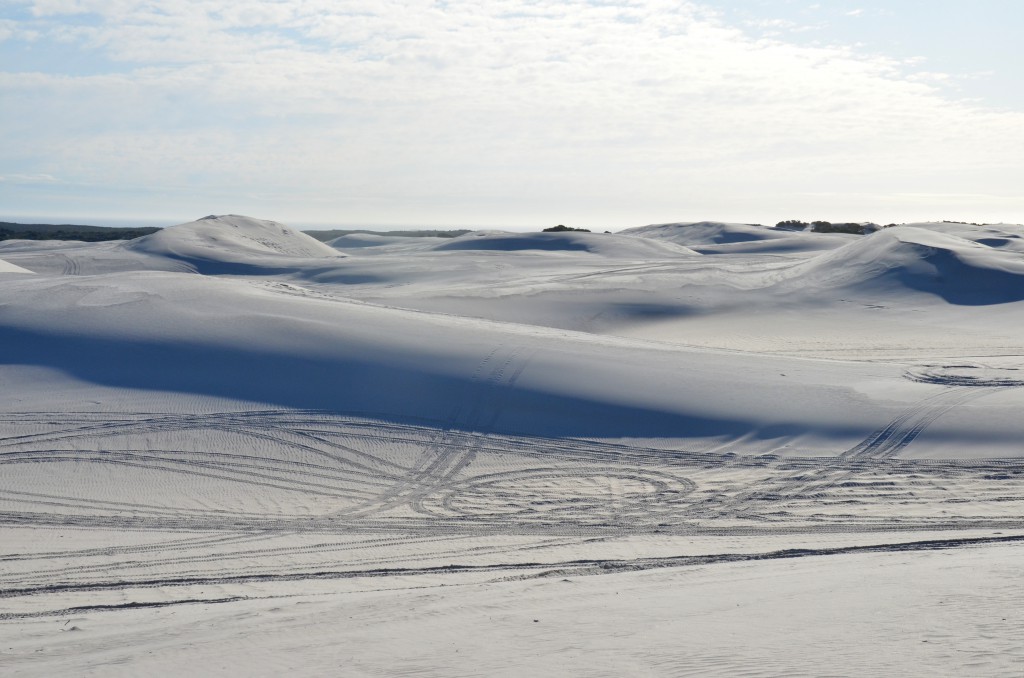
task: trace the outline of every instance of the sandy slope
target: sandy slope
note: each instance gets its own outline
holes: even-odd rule
[[[29,270],[3,260],[0,260],[0,273],[11,274],[22,274],[33,273]]]
[[[843,363],[766,358],[599,339],[583,335],[425,314],[318,297],[296,286],[215,280],[174,274],[134,273],[107,276],[13,281],[0,292],[6,307],[4,337],[9,361],[55,369],[84,382],[127,389],[177,392],[193,396],[215,396],[284,406],[434,421],[437,425],[551,436],[713,439],[750,437],[763,441],[753,449],[764,452],[795,436],[818,435],[823,454],[852,444],[896,414],[900,407],[939,390],[937,386],[906,381],[899,368]],[[451,418],[469,392],[496,404],[471,417]],[[872,402],[878,382],[891,381],[894,402]],[[768,396],[785,394],[784,402],[771,402]]]
[[[1,243],[0,258],[35,274],[12,272],[0,286],[0,562],[0,663],[13,675],[270,674],[543,674],[860,675],[874,673],[1012,675],[1024,652],[1012,564],[1024,535],[1024,420],[1024,266],[1019,227],[919,223],[858,238],[706,222],[645,227],[626,234],[471,234],[453,239],[346,236],[327,246],[280,224],[235,216],[203,219],[128,243]]]

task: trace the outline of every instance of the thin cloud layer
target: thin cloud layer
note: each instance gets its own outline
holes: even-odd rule
[[[950,99],[935,84],[942,74],[922,75],[905,62],[835,46],[802,46],[746,33],[703,4],[670,2],[479,2],[151,2],[140,0],[40,0],[0,25],[7,66],[0,76],[4,146],[0,175],[59,176],[60,182],[16,196],[9,181],[0,190],[12,210],[41,211],[30,203],[48,197],[65,208],[158,213],[241,211],[290,220],[509,224],[576,219],[621,227],[661,219],[709,217],[747,219],[793,216],[873,219],[935,217],[922,194],[962,196],[942,204],[959,216],[990,220],[1024,206],[1015,195],[1024,143],[1024,114]],[[45,53],[67,54],[69,61],[55,64]]]

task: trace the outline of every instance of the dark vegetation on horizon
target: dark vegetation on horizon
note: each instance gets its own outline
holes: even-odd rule
[[[568,227],[560,224],[556,226],[548,228],[543,229],[543,232],[591,232],[589,229]]]
[[[71,240],[92,242],[116,240],[128,240],[153,233],[161,229],[154,227],[130,227],[124,228],[69,224],[25,224],[9,222],[0,222],[0,241],[14,239],[37,240]]]
[[[892,223],[882,226],[871,223],[833,223],[826,221],[819,221],[807,222],[796,220],[779,221],[775,226],[775,229],[795,231],[808,231],[822,233],[841,233],[861,235],[872,233],[878,230],[897,225]]]
[[[409,230],[377,231],[360,229],[348,230],[307,230],[302,232],[318,240],[325,242],[341,236],[353,234],[370,234],[386,236],[409,237],[432,237],[453,238],[472,232],[468,229],[444,230]]]
[[[825,233],[843,233],[865,235],[884,229],[900,225],[895,223],[887,224],[883,226],[869,222],[861,223],[831,223],[827,221],[820,221],[806,222],[798,220],[785,220],[777,223],[774,228],[781,230],[798,231],[807,231]],[[942,220],[942,223],[967,224],[977,226],[985,226],[981,223],[949,220]]]

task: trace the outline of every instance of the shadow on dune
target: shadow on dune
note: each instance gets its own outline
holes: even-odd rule
[[[934,295],[953,305],[980,306],[1024,301],[1024,261],[1016,253],[979,245],[954,236],[909,226],[902,226],[877,232],[795,266],[792,271],[796,274],[778,284],[782,288],[807,290],[816,294],[823,290],[842,289],[844,294],[866,293],[877,299],[900,294],[908,290]]]
[[[255,277],[298,276],[305,279],[315,279],[321,282],[331,282],[341,284],[368,284],[385,282],[385,277],[364,273],[354,273],[345,271],[339,263],[334,265],[309,265],[313,260],[298,259],[293,265],[283,265],[272,259],[262,262],[255,258],[251,261],[235,261],[208,259],[171,254],[164,254],[163,259],[180,262],[196,273],[207,276],[250,276]],[[338,262],[346,261],[339,257]]]
[[[1024,300],[1024,270],[1010,271],[992,267],[982,267],[970,264],[954,253],[946,250],[935,250],[921,258],[934,267],[934,273],[926,277],[906,270],[899,270],[899,279],[907,287],[939,296],[950,304],[974,306],[1010,303]]]
[[[533,250],[552,251],[590,251],[591,247],[582,239],[570,237],[564,237],[560,234],[518,234],[506,236],[498,236],[478,235],[464,236],[434,247],[438,251],[504,251],[508,252]]]
[[[15,328],[0,328],[0,343],[4,348],[1,364],[41,366],[58,369],[81,380],[102,386],[230,398],[290,408],[322,410],[388,420],[429,421],[440,427],[552,437],[770,437],[801,434],[800,426],[781,422],[759,432],[756,423],[740,419],[689,415],[682,404],[677,412],[638,404],[494,383],[467,375],[407,366],[409,361],[380,350],[373,358],[305,357],[271,351],[176,342],[140,341],[50,334]],[[851,435],[849,430],[825,431],[838,436]]]
[[[686,304],[679,302],[656,302],[631,300],[600,303],[584,303],[578,304],[584,308],[591,308],[596,311],[600,309],[600,315],[607,319],[615,319],[632,322],[673,319],[703,315],[707,312],[691,304]]]

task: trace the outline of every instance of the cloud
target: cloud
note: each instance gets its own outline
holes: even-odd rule
[[[921,182],[944,186],[960,180],[968,194],[1018,178],[1024,116],[948,99],[937,87],[942,74],[915,74],[913,65],[840,47],[810,47],[749,35],[698,3],[622,1],[609,3],[488,0],[479,3],[189,0],[47,0],[34,3],[30,29],[120,66],[84,74],[0,72],[1,120],[9,162],[0,171],[60,174],[73,182],[130,186],[169,202],[237,194],[272,196],[272,205],[291,210],[339,210],[400,220],[424,210],[452,219],[509,209],[524,218],[556,208],[625,214],[638,203],[665,210],[695,199],[730,204],[731,195],[771,196],[840,182],[857,191],[917,191]]]
[[[44,183],[46,184],[59,182],[56,178],[48,174],[8,174],[4,175],[0,175],[0,182],[19,184],[39,184]]]

